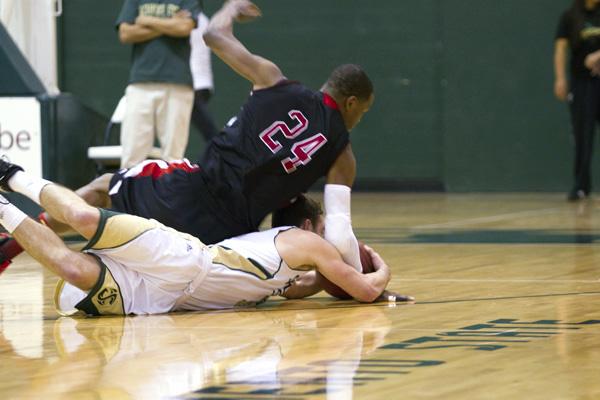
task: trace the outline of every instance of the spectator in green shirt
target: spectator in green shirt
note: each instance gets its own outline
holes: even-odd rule
[[[161,158],[169,161],[183,158],[188,141],[190,117],[194,98],[191,73],[189,64],[191,48],[189,40],[190,33],[196,26],[200,7],[197,0],[126,0],[116,22],[121,43],[133,44],[129,84],[126,90],[127,109],[121,128],[121,144],[123,148],[121,167],[130,167],[146,159],[153,145],[155,134],[158,138],[161,149]]]

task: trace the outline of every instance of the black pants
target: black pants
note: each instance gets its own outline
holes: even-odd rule
[[[593,143],[596,125],[600,120],[600,78],[590,77],[583,78],[574,78],[571,83],[571,89],[572,97],[570,105],[571,118],[575,148],[575,154],[574,175],[575,179],[573,191],[581,190],[588,194],[591,192],[591,163],[593,151]]]

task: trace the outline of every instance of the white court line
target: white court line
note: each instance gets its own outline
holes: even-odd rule
[[[465,226],[463,225],[477,224],[500,221],[520,217],[527,217],[545,214],[549,214],[562,209],[561,207],[552,208],[537,210],[531,210],[497,215],[485,217],[471,218],[442,223],[419,225],[411,227],[410,229],[434,229],[448,227]]]
[[[514,332],[518,332],[518,330],[516,329],[508,329],[510,330],[506,330],[498,332],[477,332],[478,335],[476,336],[500,336],[507,333]],[[529,333],[536,333],[534,332],[526,332]],[[523,329],[527,329],[525,326]]]
[[[600,282],[600,279],[592,280],[552,280],[530,279],[442,279],[432,278],[434,279],[426,278],[400,278],[399,281],[417,282],[421,281],[426,282],[446,282],[451,283],[462,282],[485,283],[596,283]]]

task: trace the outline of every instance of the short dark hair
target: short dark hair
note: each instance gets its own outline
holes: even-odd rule
[[[333,93],[334,96],[338,96],[346,98],[351,96],[355,96],[361,100],[367,100],[373,92],[373,84],[368,76],[361,66],[354,64],[343,64],[334,69],[327,80],[326,85]]]
[[[305,219],[309,219],[313,225],[316,225],[320,216],[324,214],[320,203],[301,194],[296,197],[296,199],[287,206],[272,213],[272,227],[287,226],[293,226],[300,227]]]

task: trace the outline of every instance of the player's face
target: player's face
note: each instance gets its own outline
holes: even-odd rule
[[[353,129],[361,120],[364,114],[369,110],[372,105],[374,101],[374,96],[372,93],[369,99],[362,101],[355,97],[347,98],[345,106],[345,111],[344,115],[343,115],[346,127],[349,131]]]

